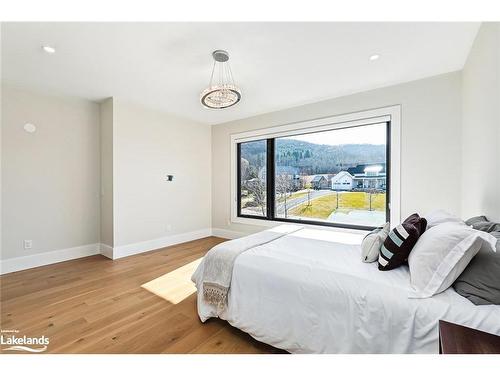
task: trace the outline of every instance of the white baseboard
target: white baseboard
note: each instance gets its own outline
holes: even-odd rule
[[[116,259],[157,249],[210,236],[215,236],[229,239],[233,239],[241,237],[245,235],[244,233],[222,229],[214,228],[208,228],[200,230],[189,232],[131,244],[114,247],[104,244],[98,243],[58,250],[26,256],[7,259],[0,261],[0,275],[51,264],[84,257],[99,254],[111,259]]]
[[[100,245],[100,254],[108,258],[113,259],[113,247],[110,246],[102,243]]]
[[[246,235],[245,233],[234,231],[223,229],[216,228],[212,228],[212,235],[214,236],[223,238],[228,239],[234,239],[242,237]]]
[[[183,233],[151,240],[131,244],[119,246],[113,248],[113,255],[112,259],[117,259],[136,254],[158,249],[169,246],[202,238],[211,236],[213,231],[209,228]]]
[[[0,262],[0,274],[5,274],[18,271],[56,263],[88,256],[95,255],[100,253],[100,246],[97,244],[91,244],[75,247],[63,249],[42,253],[19,257],[2,260]]]

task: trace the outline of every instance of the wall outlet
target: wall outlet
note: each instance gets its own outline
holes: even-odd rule
[[[166,231],[169,232],[172,230],[172,225],[171,224],[167,224],[166,227]]]
[[[25,250],[33,249],[32,248],[32,240],[24,240],[23,242],[23,246]]]

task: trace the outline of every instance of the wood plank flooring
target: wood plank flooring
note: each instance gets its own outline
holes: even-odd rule
[[[44,335],[50,339],[46,353],[278,353],[282,351],[259,342],[220,319],[211,319],[205,323],[201,323],[196,312],[196,296],[194,287],[189,279],[200,259],[210,248],[225,240],[215,237],[209,237],[113,261],[98,255],[13,273],[0,276],[1,330],[19,330],[16,336],[38,337]]]

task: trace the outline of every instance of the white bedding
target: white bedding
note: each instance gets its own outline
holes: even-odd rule
[[[198,314],[203,322],[212,317],[220,317],[258,340],[293,353],[438,353],[438,320],[442,319],[500,335],[500,306],[476,306],[458,294],[451,288],[440,294],[428,299],[409,299],[410,277],[407,266],[384,272],[377,270],[377,263],[363,263],[360,258],[360,243],[363,235],[306,228],[263,245],[255,247],[238,256],[234,265],[227,309],[221,311],[204,301],[202,293],[198,293]],[[193,276],[201,292],[200,278],[203,268],[203,261]]]

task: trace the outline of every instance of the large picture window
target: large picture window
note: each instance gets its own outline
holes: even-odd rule
[[[350,127],[280,136],[237,143],[238,206],[237,213],[239,217],[245,217],[279,221],[296,222],[353,228],[368,229],[380,226],[389,220],[390,121]]]

